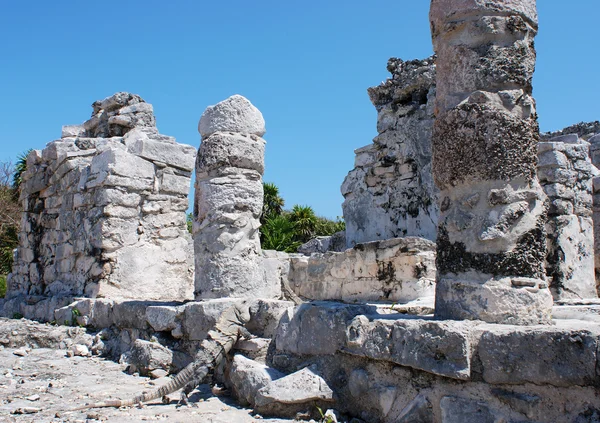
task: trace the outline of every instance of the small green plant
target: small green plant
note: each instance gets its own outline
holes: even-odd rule
[[[22,319],[24,316],[20,313],[14,313],[12,317],[14,319]]]
[[[327,415],[325,415],[320,407],[316,406],[317,409],[321,417],[320,419],[320,423],[335,423],[335,420],[331,417]]]
[[[71,312],[73,317],[76,318],[82,315],[80,311],[76,308],[73,308]]]
[[[6,294],[7,286],[7,279],[6,275],[0,275],[0,298],[4,298]]]
[[[193,215],[192,213],[188,213],[186,219],[187,229],[189,233],[193,233]]]

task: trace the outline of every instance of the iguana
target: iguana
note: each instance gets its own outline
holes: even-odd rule
[[[221,361],[229,352],[240,337],[250,338],[251,334],[243,327],[249,320],[249,311],[246,302],[235,305],[225,310],[218,319],[213,330],[209,331],[206,339],[202,341],[199,349],[193,361],[177,374],[169,383],[155,390],[141,394],[126,400],[110,400],[88,404],[68,411],[76,411],[93,408],[119,407],[139,405],[143,403],[161,398],[165,401],[165,396],[183,388],[180,403],[187,404],[187,396],[195,387],[199,385],[208,374],[210,370],[218,366]]]

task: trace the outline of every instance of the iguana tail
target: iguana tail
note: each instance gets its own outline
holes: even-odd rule
[[[149,392],[143,393],[131,399],[125,400],[110,400],[89,404],[69,410],[70,411],[76,411],[93,408],[122,407],[127,407],[136,405],[161,398],[174,392],[182,388],[190,381],[196,378],[202,378],[208,374],[208,366],[202,366],[203,368],[196,369],[196,363],[192,362],[177,374],[170,382],[159,388]]]

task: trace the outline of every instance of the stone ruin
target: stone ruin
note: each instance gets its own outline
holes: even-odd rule
[[[193,299],[191,238],[186,228],[187,197],[196,153],[195,148],[177,143],[174,138],[160,134],[156,127],[152,106],[135,94],[119,93],[93,104],[92,117],[80,126],[63,126],[62,139],[50,142],[43,150],[33,150],[28,156],[20,200],[23,204],[20,240],[13,272],[8,281],[8,297],[21,295],[52,297],[113,297],[151,300],[166,299]]]
[[[214,371],[239,401],[263,415],[295,416],[298,411],[316,415],[316,406],[334,408],[354,422],[600,422],[600,302],[597,289],[600,213],[600,123],[582,124],[540,136],[531,84],[535,61],[533,41],[538,29],[535,0],[432,0],[430,15],[435,57],[410,61],[389,59],[391,78],[368,92],[378,114],[374,144],[356,150],[355,167],[343,182],[345,233],[312,241],[295,254],[261,250],[259,238],[266,125],[261,113],[245,98],[236,95],[204,111],[199,124],[201,142],[197,157],[194,150],[157,133],[151,107],[137,96],[121,93],[94,104],[94,117],[80,127],[64,127],[62,139],[29,156],[23,191],[22,234],[7,299],[0,303],[2,314],[80,325],[100,332],[89,347],[96,353],[124,360],[142,374],[179,370],[190,360],[221,314],[234,303],[247,306],[251,339],[236,342],[236,353]],[[193,161],[196,171],[193,226],[194,262],[184,218]]]

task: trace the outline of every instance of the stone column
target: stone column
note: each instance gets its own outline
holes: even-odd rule
[[[433,175],[440,192],[440,213],[437,243],[437,258],[436,317],[451,319],[479,319],[489,322],[515,324],[532,324],[549,322],[552,300],[545,277],[545,227],[547,202],[536,175],[536,147],[539,135],[531,84],[535,63],[534,37],[537,31],[537,16],[535,0],[432,0],[430,14],[433,44],[437,55],[437,89],[433,135]]]
[[[207,108],[200,120],[198,128],[202,138],[197,158],[193,230],[195,257],[195,299],[209,299],[229,297],[272,297],[266,281],[262,264],[259,230],[263,201],[262,177],[264,169],[264,154],[265,142],[261,137],[265,132],[265,123],[260,111],[242,96],[235,95],[218,104]]]
[[[574,133],[551,138],[546,142],[538,143],[538,177],[550,201],[549,216],[546,228],[548,233],[546,270],[551,291],[555,300],[597,298],[594,263],[594,236],[592,216],[592,178],[599,172],[592,164],[588,153],[590,144]]]

